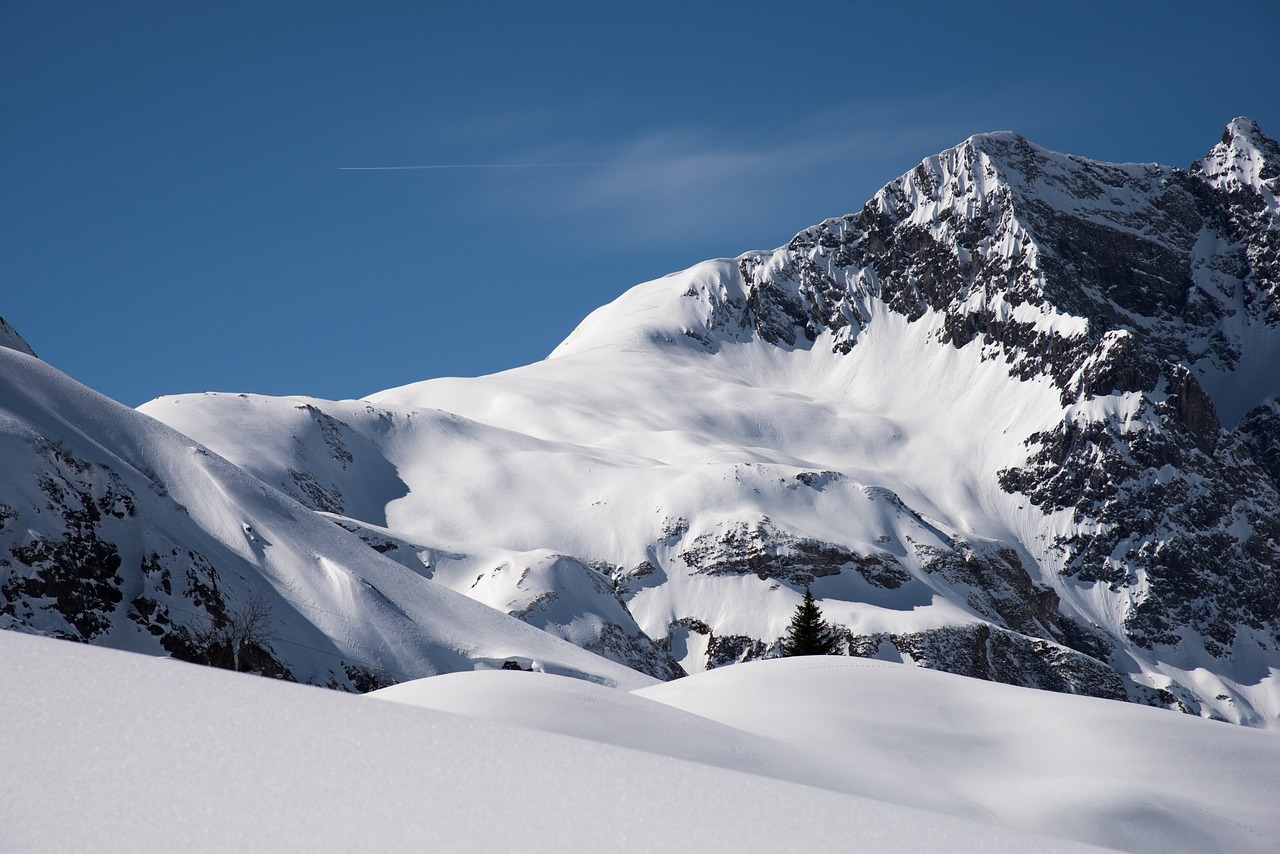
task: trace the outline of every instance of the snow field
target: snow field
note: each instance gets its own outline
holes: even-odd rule
[[[430,850],[467,852],[670,851],[742,852],[845,848],[886,852],[1078,852],[1096,848],[679,758],[504,723],[41,638],[0,631],[0,714],[9,744],[0,771],[0,820],[5,850],[19,852],[92,850],[105,852]],[[542,674],[498,673],[512,681],[543,679]],[[669,717],[693,718],[670,708]]]
[[[1006,686],[902,665],[857,659],[815,657],[754,662],[726,667],[627,694],[570,680],[505,673],[447,675],[394,686],[369,696],[515,724],[813,786],[1066,839],[1137,852],[1271,851],[1280,835],[1280,814],[1274,797],[1280,786],[1280,739],[1276,735],[1123,703]]]

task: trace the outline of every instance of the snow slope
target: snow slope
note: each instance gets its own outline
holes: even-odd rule
[[[380,491],[397,495],[371,520],[420,547],[385,552],[402,556],[442,542],[436,553],[543,549],[620,572],[630,612],[651,637],[665,637],[672,621],[698,617],[721,634],[777,638],[800,595],[772,579],[691,573],[680,557],[701,538],[714,539],[743,519],[823,543],[833,543],[901,565],[899,585],[873,584],[857,573],[818,578],[815,588],[830,616],[863,632],[917,631],[961,620],[979,621],[945,580],[921,573],[911,542],[947,550],[951,536],[969,536],[980,546],[1014,533],[996,510],[1015,503],[986,476],[979,492],[977,464],[990,458],[988,436],[951,430],[949,425],[1001,411],[1000,427],[1020,437],[1050,424],[1057,393],[1047,384],[1011,383],[1003,370],[974,351],[928,361],[924,374],[904,357],[929,345],[930,330],[888,313],[865,335],[861,360],[818,351],[785,351],[755,342],[726,348],[714,358],[657,342],[637,352],[595,350],[472,380],[436,380],[354,402],[212,394],[158,398],[141,410],[211,443],[245,469],[306,499],[288,473],[321,456],[325,445],[310,409],[339,424],[356,462],[339,471],[326,460],[321,490],[339,497],[367,490],[366,470],[396,473]],[[659,281],[665,294],[680,294],[702,273],[698,269]],[[445,583],[480,597],[470,563]],[[322,509],[355,512],[336,502]],[[646,562],[661,570],[642,575]]]
[[[894,664],[847,658],[802,658],[743,663],[627,694],[555,677],[512,678],[513,674],[454,674],[392,686],[370,696],[578,737],[784,780],[801,780],[817,787],[1122,850],[1146,852],[1270,851],[1280,836],[1280,815],[1274,798],[1280,779],[1280,737],[1136,706],[1030,690]]]
[[[189,655],[193,632],[257,599],[270,610],[269,641],[256,651],[262,672],[333,687],[368,687],[451,670],[501,666],[506,661],[634,688],[653,680],[457,594],[379,555],[358,539],[171,428],[93,392],[34,357],[0,347],[0,597],[0,624],[151,654]]]
[[[374,850],[503,851],[767,851],[844,848],[885,852],[1081,852],[1099,849],[1063,840],[708,765],[523,727],[106,650],[0,631],[0,719],[5,721],[8,744],[0,772],[0,823],[8,851],[329,851]],[[505,673],[510,680],[542,678],[539,674]]]

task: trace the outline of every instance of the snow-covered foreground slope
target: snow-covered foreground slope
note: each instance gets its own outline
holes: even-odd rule
[[[857,850],[884,852],[1070,852],[1096,850],[1082,844],[732,770],[488,720],[347,695],[113,651],[0,631],[0,715],[8,742],[0,769],[0,822],[7,851],[288,851],[419,850],[468,852]],[[1240,743],[1268,735],[1231,729]],[[538,674],[505,673],[511,680],[544,678]],[[667,709],[632,696],[634,704]]]
[[[166,397],[142,407],[353,532],[407,569],[658,678],[771,655],[806,585],[843,632],[849,653],[1059,691],[1133,700],[1265,728],[1280,725],[1280,416],[1274,361],[1280,350],[1280,147],[1247,119],[1234,120],[1206,158],[1187,170],[1148,164],[1104,164],[1045,150],[1012,133],[979,134],[891,182],[859,211],[804,230],[783,248],[708,262],[635,288],[590,315],[547,361],[483,378],[431,380],[348,402],[228,395]]]
[[[1280,737],[1131,705],[1007,686],[894,664],[847,658],[803,658],[734,665],[628,694],[571,680],[504,673],[449,675],[392,686],[370,696],[549,731],[924,809],[1125,850],[1150,852],[1269,851],[1280,836],[1280,815],[1274,795],[1280,786]]]
[[[246,670],[352,690],[453,670],[503,666],[506,661],[627,687],[651,684],[651,679],[458,594],[388,560],[345,531],[169,427],[95,393],[32,356],[0,346],[0,624],[140,652],[201,660],[201,632],[255,604],[266,617],[255,638],[238,650]]]
[[[1043,833],[1127,850],[1156,852],[1267,851],[1280,839],[1280,814],[1274,797],[1280,782],[1280,737],[1136,706],[981,682],[965,677],[855,659],[810,659],[746,664],[639,691],[639,695],[826,756],[844,757],[848,775],[861,777],[865,793],[892,792],[881,797]]]

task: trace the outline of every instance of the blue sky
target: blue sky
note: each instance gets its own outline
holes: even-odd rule
[[[0,0],[0,311],[48,362],[130,406],[160,394],[213,390],[347,398],[434,376],[484,374],[541,359],[589,312],[631,286],[702,260],[780,245],[812,222],[858,209],[883,184],[972,133],[1010,128],[1047,147],[1100,159],[1189,164],[1212,146],[1231,117],[1249,114],[1272,136],[1280,135],[1280,3],[1270,0],[1069,3],[656,2],[613,3],[89,2]],[[492,167],[370,171],[342,167],[487,165]]]

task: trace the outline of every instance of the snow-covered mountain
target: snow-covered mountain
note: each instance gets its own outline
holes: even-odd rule
[[[344,550],[337,562],[384,593],[397,583],[406,626],[441,625],[416,589],[466,597],[535,628],[658,680],[773,654],[806,585],[845,636],[849,653],[1032,687],[1148,703],[1255,726],[1280,727],[1280,146],[1246,119],[1235,119],[1209,154],[1190,168],[1100,163],[1045,150],[1009,132],[975,136],[889,184],[859,211],[804,230],[783,248],[712,261],[637,287],[593,313],[545,361],[484,378],[431,380],[348,402],[214,393],[160,398],[140,409],[212,452],[209,458],[301,519],[281,493],[312,509],[305,535],[267,534],[287,568],[266,570],[274,586],[314,588],[320,530]],[[207,489],[186,486],[197,533],[250,560],[241,575],[265,571],[251,544],[264,523],[240,518]],[[52,595],[11,558],[4,607],[14,621],[46,627],[31,602]],[[333,619],[299,615],[317,634],[308,644],[326,650],[366,608],[334,593],[324,602]],[[553,653],[487,655],[563,662],[561,667],[621,683],[621,673],[565,658],[563,643]],[[27,441],[30,472],[56,467],[68,483],[77,467]],[[358,659],[375,667],[415,671],[367,644]],[[327,671],[297,668],[282,652],[277,663],[311,682]],[[137,558],[184,548],[182,531]],[[159,479],[169,491],[192,474],[174,469]],[[118,539],[146,528],[121,518]],[[91,441],[125,461],[123,454],[111,438]],[[41,507],[44,494],[23,496],[23,507]],[[442,667],[467,670],[475,654]],[[475,639],[472,628],[441,632]]]
[[[93,392],[25,352],[0,349],[0,626],[135,651],[196,660],[209,653],[210,630],[257,614],[255,630],[235,650],[246,668],[277,677],[361,691],[429,674],[515,663],[630,688],[654,681],[457,594],[379,555],[358,539],[171,428]]]
[[[1210,153],[1187,170],[1154,165],[1104,164],[1045,150],[1010,132],[975,136],[890,183],[859,211],[804,230],[782,249],[713,261],[637,287],[590,315],[546,361],[484,378],[433,380],[347,402],[223,395],[165,397],[142,408],[332,519],[411,570],[661,679],[672,676],[672,658],[688,672],[772,654],[804,587],[811,584],[827,617],[845,629],[850,652],[1024,685],[1153,703],[1253,725],[1275,726],[1280,709],[1280,276],[1280,149],[1248,119],[1235,119]]]

